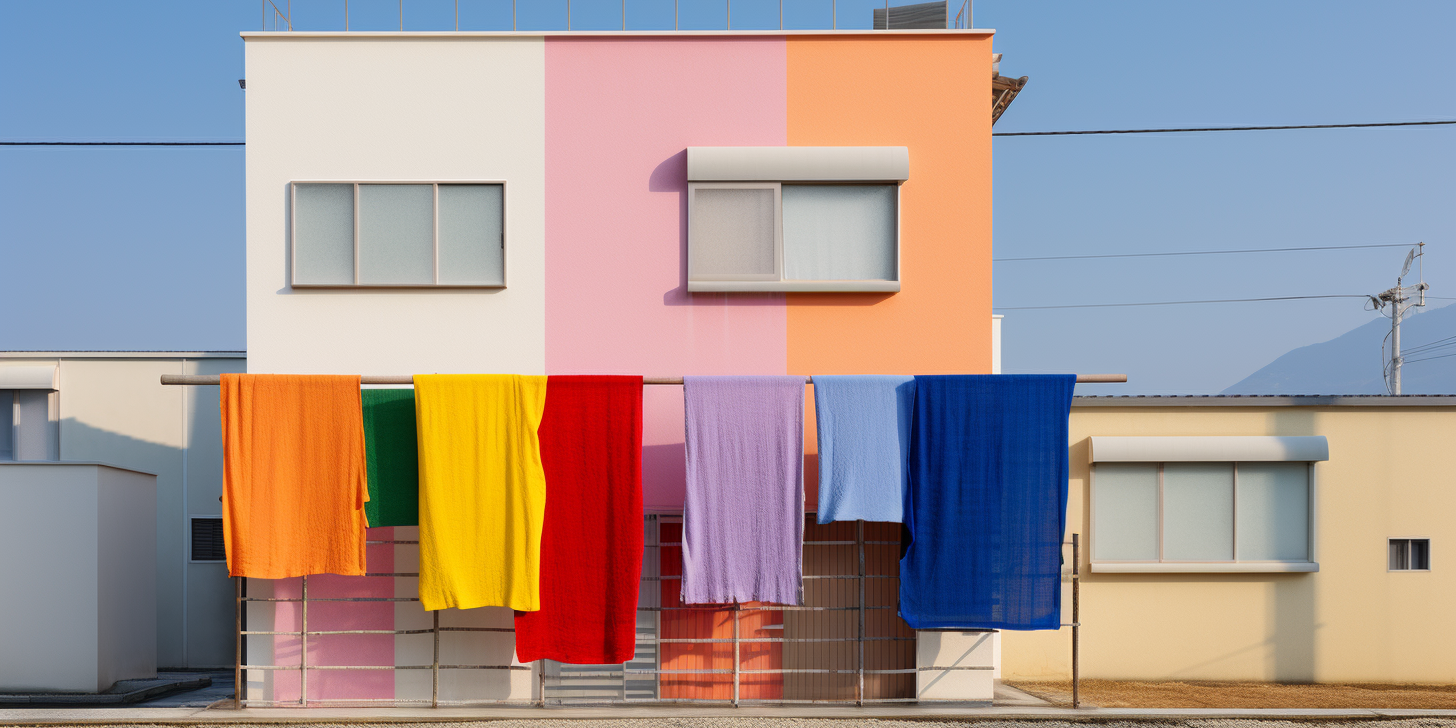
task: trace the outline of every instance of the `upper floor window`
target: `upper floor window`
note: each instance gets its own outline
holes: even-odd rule
[[[903,147],[694,147],[688,149],[688,289],[697,292],[766,291],[845,291],[894,292],[899,290],[899,184],[908,178],[908,150]]]
[[[1093,468],[1091,488],[1092,562],[1093,571],[1127,572],[1316,571],[1313,542],[1313,462],[1329,458],[1324,438],[1156,437],[1126,438],[1093,438]]]
[[[496,288],[505,286],[504,243],[504,184],[497,183],[296,182],[292,184],[292,287],[467,287]]]

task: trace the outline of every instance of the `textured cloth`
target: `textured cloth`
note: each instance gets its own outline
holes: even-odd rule
[[[365,544],[367,487],[359,376],[325,376],[222,374],[220,390],[221,431],[224,445],[223,524],[229,575],[273,579],[317,574],[362,575],[366,572]]]
[[[1068,419],[1075,377],[1071,375],[958,375],[954,376],[917,376],[905,519],[910,541],[900,565],[900,615],[914,629],[1056,629],[1060,625],[1060,554],[1065,522],[1068,470]]]
[[[759,601],[797,605],[802,599],[803,459],[804,377],[684,377],[687,473],[682,542],[683,573],[681,595],[683,603],[722,603]]]
[[[365,508],[369,527],[418,526],[418,473],[417,440],[413,391],[408,389],[366,389],[361,392],[368,473],[369,500]]]
[[[907,475],[906,467],[910,438],[910,423],[914,402],[914,378],[907,376],[815,376],[813,380],[818,447],[819,489],[817,512],[818,523],[859,520],[901,522]]]
[[[546,494],[538,437],[546,395],[546,376],[493,375],[418,375],[414,377],[418,440],[420,541],[419,597],[425,610],[501,606],[523,611],[539,610],[539,555]]]
[[[642,510],[642,376],[549,376],[546,403],[538,434],[548,493],[541,544],[540,611],[518,613],[515,618],[515,648],[519,663],[545,658],[573,664],[617,664],[633,659],[636,639],[636,614],[644,545]]]

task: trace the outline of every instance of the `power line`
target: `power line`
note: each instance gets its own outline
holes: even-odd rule
[[[1050,305],[1044,306],[993,307],[994,310],[1035,310],[1089,308],[1132,307],[1224,303],[1277,301],[1319,299],[1348,298],[1366,299],[1370,296],[1355,294],[1334,294],[1330,295],[1314,295],[1229,299],[1218,299],[1175,301],[1119,303]]]
[[[1432,356],[1410,360],[1404,360],[1402,364],[1407,364],[1437,359],[1441,359],[1456,356],[1456,352],[1452,354],[1447,354],[1436,356]]]
[[[1390,122],[1338,124],[1212,127],[1103,130],[1037,131],[1029,132],[994,132],[992,137],[1050,136],[1083,135],[1142,134],[1200,132],[1254,131],[1316,129],[1359,128],[1420,126],[1452,125],[1456,124],[1456,120],[1438,120],[1434,121]]]
[[[206,141],[61,141],[0,141],[0,146],[245,146],[245,142],[237,141],[210,142]]]
[[[1286,252],[1380,248],[1403,247],[1411,247],[1411,244],[1402,243],[1398,244],[1379,244],[1340,246],[1324,246],[1252,249],[1138,253],[1024,257],[1010,258],[994,258],[992,262],[1007,262],[1112,258],[1157,257],[1176,256],[1231,254]]]

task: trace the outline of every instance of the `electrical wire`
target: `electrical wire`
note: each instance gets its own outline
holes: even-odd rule
[[[1214,132],[1285,130],[1355,128],[1422,126],[1452,125],[1456,124],[1456,120],[1436,120],[1427,121],[1297,125],[1209,127],[1101,130],[1047,131],[1015,132],[993,132],[992,137],[1066,136],[1071,135],[1153,134],[1160,133]]]
[[[1075,304],[1036,306],[993,307],[993,310],[1037,310],[1060,309],[1126,307],[1227,303],[1257,302],[1299,300],[1345,298],[1357,298],[1366,299],[1370,296],[1355,294],[1333,294],[1325,295],[1288,296],[1232,299],[1218,299],[1175,301],[1117,303],[1087,304]]]
[[[1024,257],[1008,258],[993,258],[992,262],[1006,262],[1116,258],[1158,257],[1204,255],[1259,253],[1340,250],[1402,247],[1412,247],[1407,243],[1396,244],[1375,244],[1340,246],[1317,246],[1255,249],[1217,250],[1139,253]]]
[[[1402,365],[1407,364],[1451,357],[1456,356],[1456,353],[1451,353],[1437,356],[1433,356],[1410,360],[1402,359]]]
[[[992,137],[1020,137],[1088,135],[1139,134],[1247,131],[1394,127],[1456,125],[1456,120],[1422,121],[1297,125],[1209,127],[1093,130],[1034,131],[1016,132],[993,132]],[[246,142],[206,142],[172,141],[144,142],[122,141],[73,142],[69,141],[0,141],[0,146],[244,146]]]
[[[245,146],[245,142],[238,141],[232,142],[182,141],[31,141],[0,141],[0,146]]]

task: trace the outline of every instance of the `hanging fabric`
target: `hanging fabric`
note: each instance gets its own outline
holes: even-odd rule
[[[495,375],[418,375],[414,376],[419,458],[420,571],[419,596],[425,610],[500,606],[528,612],[539,609],[539,555],[546,491],[537,432],[546,400],[546,376]]]
[[[1071,375],[958,375],[954,376],[917,376],[905,517],[909,543],[900,565],[900,615],[914,629],[1056,629],[1060,625],[1061,545],[1065,524],[1068,469],[1068,419],[1075,378]]]
[[[539,436],[547,490],[546,510],[541,542],[540,611],[516,613],[515,646],[518,661],[524,663],[544,658],[572,664],[614,664],[629,661],[635,653],[636,617],[644,543],[642,512],[642,376],[550,376]]]
[[[361,392],[368,475],[369,500],[366,509],[369,527],[418,526],[418,463],[414,392],[409,389],[366,389]]]
[[[223,527],[230,576],[275,579],[317,574],[362,575],[366,572],[365,544],[367,487],[359,376],[221,374],[220,382],[221,431],[224,446]]]
[[[796,605],[802,602],[803,456],[803,419],[804,377],[756,376],[752,377],[684,377],[687,473],[682,550],[683,565],[682,600],[686,603],[722,603],[759,601]]]
[[[813,380],[818,451],[819,484],[817,514],[818,524],[854,520],[901,522],[907,476],[906,463],[910,441],[910,428],[915,389],[914,378],[907,376],[815,376]]]

